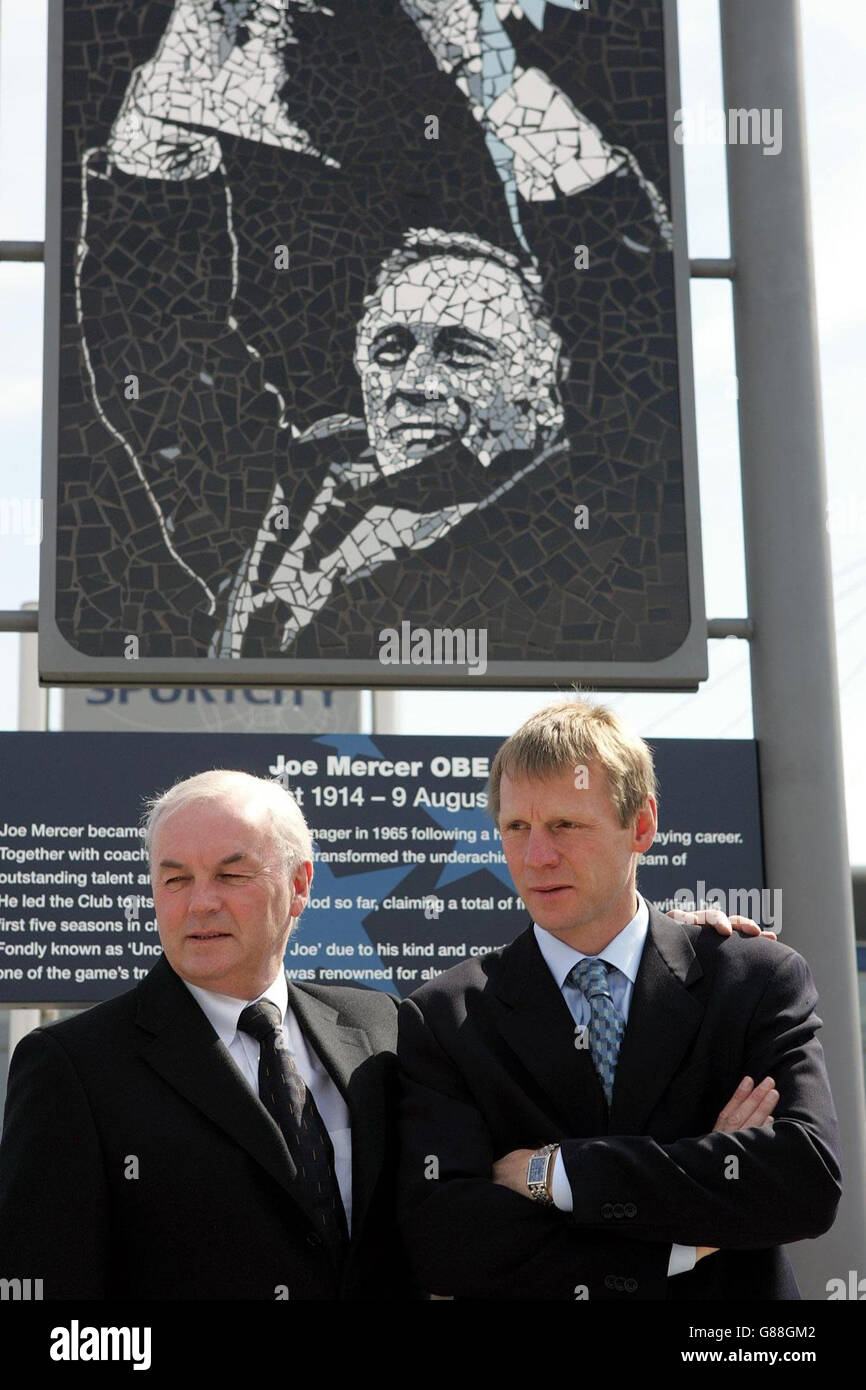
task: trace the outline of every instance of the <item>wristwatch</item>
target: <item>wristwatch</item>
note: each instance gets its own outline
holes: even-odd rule
[[[550,1189],[549,1180],[552,1175],[554,1157],[560,1145],[551,1143],[546,1145],[531,1155],[527,1167],[526,1185],[531,1198],[545,1205],[553,1205],[553,1199]]]

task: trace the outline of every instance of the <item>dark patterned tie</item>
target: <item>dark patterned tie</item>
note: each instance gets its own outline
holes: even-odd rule
[[[611,1104],[616,1067],[625,1026],[625,1022],[612,997],[607,977],[609,968],[608,963],[598,958],[586,957],[573,967],[567,977],[567,982],[576,986],[585,996],[590,1006],[589,1038],[591,1055],[608,1104]]]
[[[333,1165],[333,1151],[329,1136],[311,1093],[297,1069],[282,1028],[279,1007],[267,1000],[261,1000],[244,1008],[238,1020],[238,1029],[252,1036],[260,1045],[258,1081],[260,1099],[282,1132],[307,1194],[307,1205],[314,1214],[319,1234],[333,1247],[343,1246],[348,1238],[345,1214]]]

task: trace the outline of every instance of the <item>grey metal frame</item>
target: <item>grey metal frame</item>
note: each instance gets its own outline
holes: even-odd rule
[[[39,624],[40,680],[45,684],[156,686],[185,685],[315,685],[393,688],[548,688],[579,682],[605,689],[694,689],[708,676],[692,355],[683,153],[669,132],[671,211],[674,228],[674,270],[679,356],[679,382],[687,556],[690,596],[690,627],[682,646],[664,660],[649,662],[489,662],[485,675],[444,667],[384,666],[377,660],[220,659],[196,658],[90,658],[76,651],[61,634],[55,620],[60,285],[59,281],[62,105],[62,2],[50,6],[46,212],[45,351],[43,450],[44,534],[41,561],[41,594]],[[675,0],[662,0],[669,116],[678,107],[680,87]]]
[[[827,1298],[827,1277],[847,1278],[849,1269],[866,1275],[866,1127],[851,875],[848,861],[825,479],[798,0],[720,0],[726,108],[782,108],[782,151],[765,158],[758,147],[728,145],[727,155],[739,401],[740,448],[749,615],[756,631],[750,646],[754,727],[758,743],[766,882],[782,890],[786,906],[784,940],[807,956],[816,981],[824,1025],[821,1036],[840,1119],[844,1194],[835,1225],[820,1241],[797,1245],[791,1253],[805,1298]]]

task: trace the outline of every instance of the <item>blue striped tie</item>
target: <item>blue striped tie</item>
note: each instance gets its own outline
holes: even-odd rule
[[[583,993],[590,1005],[591,1015],[589,1030],[590,1049],[594,1065],[609,1106],[611,1100],[616,1067],[626,1023],[613,1000],[607,978],[608,963],[596,957],[587,957],[576,964],[567,975],[567,982],[575,986]]]

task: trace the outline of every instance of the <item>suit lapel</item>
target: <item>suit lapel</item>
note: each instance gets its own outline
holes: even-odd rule
[[[361,1065],[374,1054],[368,1035],[362,1029],[340,1024],[338,1011],[315,995],[289,981],[289,1002],[305,1034],[346,1101],[352,1125],[352,1219],[353,1243],[357,1240],[368,1205],[382,1165],[386,1132],[385,1101],[380,1072],[374,1067]]]
[[[278,1127],[250,1089],[236,1065],[192,995],[163,957],[140,986],[137,1022],[146,1035],[139,1046],[143,1059],[172,1087],[240,1145],[309,1213],[296,1168]]]
[[[641,1133],[686,1052],[699,1025],[704,1010],[689,989],[703,973],[685,929],[650,906],[649,926],[630,1006],[628,1020],[618,1060],[612,1098],[610,1129],[612,1133]]]
[[[606,1102],[588,1051],[575,1047],[575,1025],[565,1000],[538,948],[531,925],[501,956],[501,973],[493,985],[506,1008],[498,1023],[501,1036],[519,1059],[535,1090],[542,1092],[544,1106],[561,1124],[565,1133],[575,1137],[598,1133],[600,1124],[605,1127]]]

